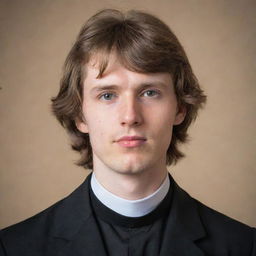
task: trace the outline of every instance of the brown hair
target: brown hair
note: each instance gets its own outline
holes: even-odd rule
[[[188,136],[187,131],[192,121],[196,118],[198,110],[206,102],[206,97],[203,93],[193,72],[187,57],[183,48],[174,34],[167,25],[153,15],[143,12],[134,10],[124,13],[117,10],[106,9],[91,17],[83,26],[73,46],[66,59],[63,70],[63,75],[60,84],[60,90],[57,96],[52,99],[52,108],[53,112],[61,124],[68,132],[71,138],[71,142],[72,148],[81,153],[81,158],[78,164],[86,168],[93,169],[93,160],[92,150],[88,134],[81,133],[76,126],[76,120],[82,120],[83,82],[85,74],[85,66],[93,55],[100,53],[100,71],[98,77],[101,77],[108,64],[108,57],[110,53],[114,52],[118,57],[121,63],[128,69],[133,71],[145,73],[160,72],[169,72],[172,76],[178,103],[180,107],[185,107],[186,111],[186,115],[184,121],[179,125],[173,127],[173,133],[171,143],[167,152],[167,165],[175,163],[184,155],[178,148],[178,143],[184,143]]]

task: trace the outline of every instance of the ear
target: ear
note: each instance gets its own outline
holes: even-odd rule
[[[79,120],[81,119],[75,121],[77,129],[81,132],[84,133],[88,133],[88,125],[87,125],[85,120]]]
[[[179,106],[178,112],[176,114],[174,122],[174,125],[178,125],[182,123],[184,121],[186,114],[186,110],[185,106],[181,106],[180,108]]]

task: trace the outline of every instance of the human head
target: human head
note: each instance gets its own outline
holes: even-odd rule
[[[93,158],[89,135],[81,132],[77,129],[76,122],[83,119],[82,111],[83,93],[83,82],[86,75],[86,66],[92,57],[98,56],[100,66],[100,71],[98,77],[102,76],[108,64],[108,57],[112,52],[117,56],[119,60],[127,69],[140,73],[147,73],[166,72],[171,74],[179,108],[185,108],[186,114],[184,121],[180,124],[173,127],[173,133],[171,143],[167,151],[167,165],[175,163],[184,155],[178,148],[178,144],[186,142],[188,136],[187,131],[192,121],[196,118],[198,110],[206,100],[206,96],[203,93],[193,72],[185,52],[183,48],[174,34],[167,25],[154,16],[144,12],[136,11],[132,10],[126,13],[111,9],[106,9],[92,16],[83,26],[75,42],[66,59],[63,70],[63,75],[60,84],[60,90],[57,96],[52,99],[52,108],[53,112],[62,125],[67,131],[71,139],[72,148],[81,153],[81,158],[78,164],[87,168],[92,169],[92,160]]]

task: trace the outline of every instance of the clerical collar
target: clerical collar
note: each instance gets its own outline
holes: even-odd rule
[[[91,188],[94,194],[99,201],[104,205],[109,208],[113,211],[121,215],[129,217],[140,217],[146,215],[154,210],[161,202],[165,197],[169,191],[170,183],[169,177],[167,174],[164,181],[158,189],[152,194],[144,198],[137,200],[130,200],[124,199],[113,194],[104,188],[97,180],[93,172],[92,174],[91,183]]]

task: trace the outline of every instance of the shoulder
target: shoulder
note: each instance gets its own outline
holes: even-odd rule
[[[0,231],[0,243],[1,241],[0,251],[1,253],[1,245],[3,250],[6,252],[6,255],[15,255],[15,251],[19,250],[22,256],[22,250],[26,251],[29,245],[31,251],[34,251],[33,248],[37,248],[37,251],[40,251],[40,248],[43,248],[46,241],[50,235],[53,225],[54,227],[55,218],[54,216],[58,208],[62,205],[64,200],[62,200],[51,206],[45,210],[25,220],[13,225],[6,228]]]
[[[213,209],[194,199],[193,199],[197,205],[198,211],[201,218],[201,220],[203,224],[207,229],[209,231],[212,233],[220,234],[220,236],[226,236],[231,239],[241,239],[241,237],[245,237],[245,238],[252,235],[255,230],[255,228],[249,226],[239,221],[229,217]]]
[[[217,250],[213,248],[214,243],[219,249],[227,252],[231,255],[256,255],[256,232],[255,228],[249,226],[245,224],[231,218],[195,200],[202,223],[208,235],[209,239],[204,239],[200,242],[202,247],[209,248],[212,250]]]
[[[67,197],[59,201],[53,205],[39,213],[21,222],[8,227],[0,231],[0,255],[17,255],[17,251],[21,255],[29,256],[31,251],[31,255],[35,256],[34,252],[37,252],[39,256],[41,252],[45,251],[48,245],[50,246],[52,239],[57,236],[64,228],[66,233],[72,235],[80,224],[90,213],[90,209],[88,205],[87,180]],[[81,217],[81,212],[83,212],[83,216]]]
[[[174,197],[176,201],[177,216],[184,230],[188,231],[189,229],[191,235],[191,230],[196,231],[200,230],[200,234],[201,234],[196,242],[204,251],[210,252],[214,255],[256,255],[256,229],[231,218],[205,205],[192,197],[175,183],[174,184]]]
[[[222,231],[226,230],[232,232],[236,231],[236,233],[241,233],[239,234],[246,233],[250,233],[253,228],[239,221],[229,217],[226,215],[218,211],[207,206],[195,199],[191,199],[194,200],[197,205],[198,211],[201,217],[201,219],[204,225],[206,225],[214,231],[214,230],[218,231],[218,230]]]

